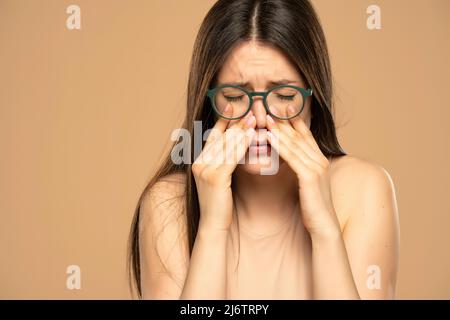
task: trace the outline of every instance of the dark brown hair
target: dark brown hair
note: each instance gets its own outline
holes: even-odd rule
[[[318,16],[309,0],[219,0],[211,8],[201,24],[194,46],[191,60],[187,91],[186,114],[182,127],[188,130],[193,137],[194,121],[202,121],[203,131],[213,127],[215,119],[212,113],[212,108],[206,96],[206,92],[214,83],[219,70],[231,50],[239,43],[252,40],[278,47],[288,56],[297,67],[308,88],[312,88],[314,92],[311,103],[311,131],[324,156],[329,157],[341,156],[346,154],[339,144],[332,115],[333,105],[333,85],[328,51],[324,34]],[[196,185],[191,170],[191,164],[174,164],[169,153],[165,158],[161,166],[142,192],[136,207],[130,233],[128,256],[128,269],[131,288],[135,287],[139,297],[142,297],[140,271],[139,232],[139,216],[141,203],[146,193],[158,180],[172,173],[185,173],[186,181],[184,200],[190,255],[192,251],[200,216]],[[190,150],[194,150],[193,142]],[[195,154],[191,161],[195,161]]]

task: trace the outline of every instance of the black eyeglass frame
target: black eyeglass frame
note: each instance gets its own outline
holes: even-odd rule
[[[312,88],[308,89],[299,87],[292,85],[282,85],[276,86],[264,92],[249,91],[244,88],[240,86],[234,85],[223,85],[213,88],[209,89],[207,92],[207,96],[210,100],[212,106],[216,114],[222,118],[229,120],[235,120],[243,118],[250,111],[253,104],[253,97],[258,96],[263,96],[263,104],[267,113],[276,118],[282,120],[288,120],[293,118],[299,115],[303,111],[307,97],[312,96],[313,92]],[[292,88],[298,91],[302,94],[303,100],[302,106],[299,112],[293,116],[287,117],[280,117],[272,113],[269,108],[267,102],[267,97],[271,92],[281,88]],[[217,108],[215,102],[215,97],[218,91],[219,90],[226,87],[236,88],[241,90],[246,93],[249,98],[249,105],[247,110],[242,116],[229,118],[222,115]]]

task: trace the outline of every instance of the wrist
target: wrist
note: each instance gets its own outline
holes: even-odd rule
[[[335,223],[325,226],[308,229],[312,242],[326,242],[335,241],[339,240],[342,236],[341,230],[339,225]]]
[[[209,237],[212,236],[218,236],[227,235],[229,231],[229,227],[211,223],[204,221],[200,218],[198,229],[198,234]]]

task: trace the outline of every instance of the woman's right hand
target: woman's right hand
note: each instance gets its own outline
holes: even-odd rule
[[[231,225],[233,213],[233,201],[231,188],[232,174],[240,160],[244,157],[255,133],[255,128],[256,120],[251,110],[245,117],[230,125],[230,121],[222,118],[218,119],[206,141],[204,148],[192,165],[191,169],[196,183],[200,209],[200,217],[199,228],[213,229],[215,231],[227,231]],[[232,106],[229,104],[225,111],[225,115],[232,116],[233,114]]]

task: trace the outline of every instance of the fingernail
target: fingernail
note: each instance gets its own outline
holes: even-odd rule
[[[227,104],[224,110],[224,112],[227,112],[230,108],[230,106],[231,105]]]
[[[266,117],[269,123],[274,124],[275,123],[273,119],[270,115],[266,115]]]

